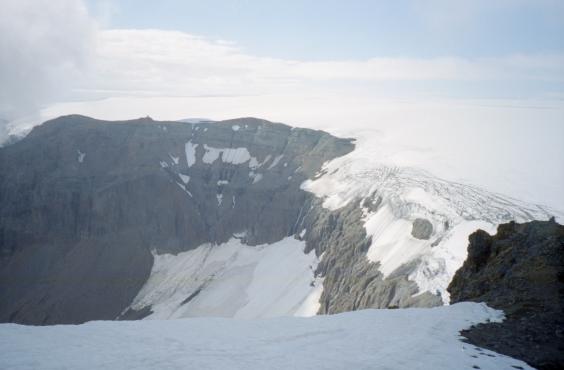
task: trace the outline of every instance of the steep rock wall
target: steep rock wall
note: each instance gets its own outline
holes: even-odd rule
[[[247,245],[275,242],[295,233],[296,220],[305,201],[313,196],[298,188],[301,183],[320,169],[323,162],[348,152],[354,148],[350,140],[336,138],[320,131],[297,129],[252,118],[194,124],[175,122],[156,122],[150,119],[122,122],[104,122],[80,116],[67,116],[46,123],[36,128],[22,141],[0,149],[0,320],[35,324],[74,323],[97,319],[114,319],[127,307],[148,279],[153,261],[152,253],[179,253],[206,243],[220,244],[239,234]]]

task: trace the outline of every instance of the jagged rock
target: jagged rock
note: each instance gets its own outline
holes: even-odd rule
[[[468,250],[468,257],[462,268],[458,270],[448,289],[453,303],[464,301],[486,302],[491,307],[504,310],[507,317],[503,323],[482,324],[461,333],[472,343],[514,357],[519,358],[540,369],[560,369],[564,367],[564,342],[561,337],[564,329],[564,226],[552,221],[537,221],[521,224],[512,222],[500,225],[496,235],[491,236],[483,231],[478,231],[471,235]]]
[[[417,295],[418,288],[416,283],[406,278],[413,270],[415,265],[404,265],[385,279],[379,269],[379,263],[371,263],[366,257],[366,253],[372,241],[367,237],[362,220],[362,210],[353,202],[338,211],[331,212],[319,206],[311,206],[304,221],[304,226],[308,231],[306,237],[308,250],[315,249],[318,255],[324,256],[315,273],[324,278],[323,285],[324,289],[320,301],[321,305],[319,313],[330,314],[368,308],[409,307],[429,307],[441,305],[442,301],[440,297],[427,292]]]

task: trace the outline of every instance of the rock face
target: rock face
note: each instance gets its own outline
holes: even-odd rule
[[[503,323],[482,324],[461,333],[472,343],[514,357],[519,358],[540,369],[560,369],[564,366],[564,227],[552,221],[537,221],[521,224],[512,222],[498,226],[497,234],[492,236],[480,230],[471,235],[468,250],[468,257],[462,268],[458,270],[448,289],[453,303],[461,301],[470,301],[485,302],[491,307],[504,310],[507,317]]]
[[[318,313],[331,314],[367,308],[429,307],[442,305],[441,297],[427,292],[417,295],[419,288],[415,282],[407,280],[414,266],[406,265],[395,271],[392,275],[385,277],[379,269],[379,263],[372,263],[365,257],[372,240],[367,237],[362,219],[362,212],[354,202],[337,211],[329,211],[318,205],[305,217],[304,224],[306,230],[307,250],[315,249],[318,255],[324,254],[316,273],[324,278],[324,288],[320,301],[321,305]]]
[[[0,148],[0,321],[33,324],[78,323],[95,319],[114,319],[128,306],[147,280],[153,263],[151,251],[175,253],[192,249],[204,243],[223,243],[239,232],[248,246],[273,242],[298,232],[296,221],[305,202],[314,196],[298,188],[300,184],[319,170],[323,162],[352,151],[351,140],[337,138],[320,131],[300,129],[251,118],[207,123],[156,122],[150,119],[121,122],[104,122],[80,116],[67,116],[46,123],[34,129],[23,141]]]

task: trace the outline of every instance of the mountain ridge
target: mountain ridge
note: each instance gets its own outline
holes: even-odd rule
[[[148,117],[127,121],[101,121],[75,114],[49,121],[33,130],[24,140],[0,150],[0,251],[0,295],[6,298],[0,306],[0,320],[39,324],[72,323],[98,319],[139,318],[151,313],[160,302],[175,305],[173,312],[194,312],[195,307],[211,303],[206,312],[221,312],[221,304],[209,298],[236,282],[242,305],[255,305],[256,283],[262,279],[258,271],[261,261],[251,258],[253,269],[239,274],[237,264],[223,270],[215,267],[190,274],[154,291],[146,290],[161,276],[169,276],[187,253],[209,245],[224,246],[237,240],[233,256],[244,255],[247,247],[264,245],[271,251],[286,237],[295,238],[305,256],[314,252],[312,259],[293,258],[302,279],[288,305],[294,307],[312,299],[319,305],[316,313],[329,314],[365,308],[408,307],[429,307],[448,303],[447,285],[464,261],[467,236],[478,228],[492,230],[496,224],[514,219],[550,218],[550,211],[466,185],[445,181],[417,169],[387,167],[354,157],[354,140],[338,138],[319,130],[302,129],[254,118],[244,118],[215,122],[185,123],[171,121],[159,122]],[[162,301],[141,300],[139,294],[144,289],[144,296],[160,294]],[[213,283],[180,285],[182,281],[211,281]],[[181,291],[184,296],[162,295],[162,291]],[[217,273],[234,274],[231,279],[221,279]],[[163,255],[171,264],[155,263]]]

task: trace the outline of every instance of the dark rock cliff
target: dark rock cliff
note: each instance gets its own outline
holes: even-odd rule
[[[306,253],[312,250],[322,258],[314,274],[324,279],[319,313],[335,313],[366,308],[441,306],[441,296],[428,293],[418,294],[418,285],[407,278],[416,266],[405,264],[384,279],[377,263],[372,263],[365,257],[372,240],[366,235],[360,203],[372,211],[378,210],[382,202],[380,197],[361,199],[333,212],[322,207],[322,200],[300,188],[301,183],[318,175],[324,162],[349,153],[354,147],[350,139],[340,139],[321,131],[297,128],[253,118],[246,118],[217,122],[157,122],[149,118],[118,122],[101,121],[77,115],[58,118],[35,128],[25,139],[0,149],[0,321],[33,324],[79,323],[90,320],[140,319],[151,313],[151,306],[131,308],[131,303],[149,278],[154,262],[154,253],[180,253],[208,243],[220,245],[234,236],[250,246],[275,242],[292,235],[306,241]],[[419,218],[412,228],[414,237],[427,240],[433,232],[432,223]]]
[[[123,122],[106,122],[80,116],[65,116],[38,126],[24,140],[0,149],[0,320],[32,324],[77,323],[95,319],[114,319],[127,307],[148,278],[153,261],[151,250],[172,253],[188,250],[206,242],[217,243],[225,242],[236,233],[245,232],[245,242],[250,245],[272,242],[296,233],[297,221],[304,202],[314,196],[298,188],[302,182],[316,173],[325,161],[347,153],[354,148],[350,140],[336,138],[324,132],[291,127],[251,118],[193,124],[178,122],[157,122],[148,118]]]
[[[537,221],[521,224],[513,223],[503,224],[498,227],[497,234],[492,236],[480,230],[469,236],[468,257],[462,268],[458,270],[448,289],[451,295],[451,302],[470,301],[485,302],[493,308],[504,310],[507,319],[502,323],[482,324],[462,332],[469,342],[523,360],[540,369],[564,369],[564,226],[553,221]]]

